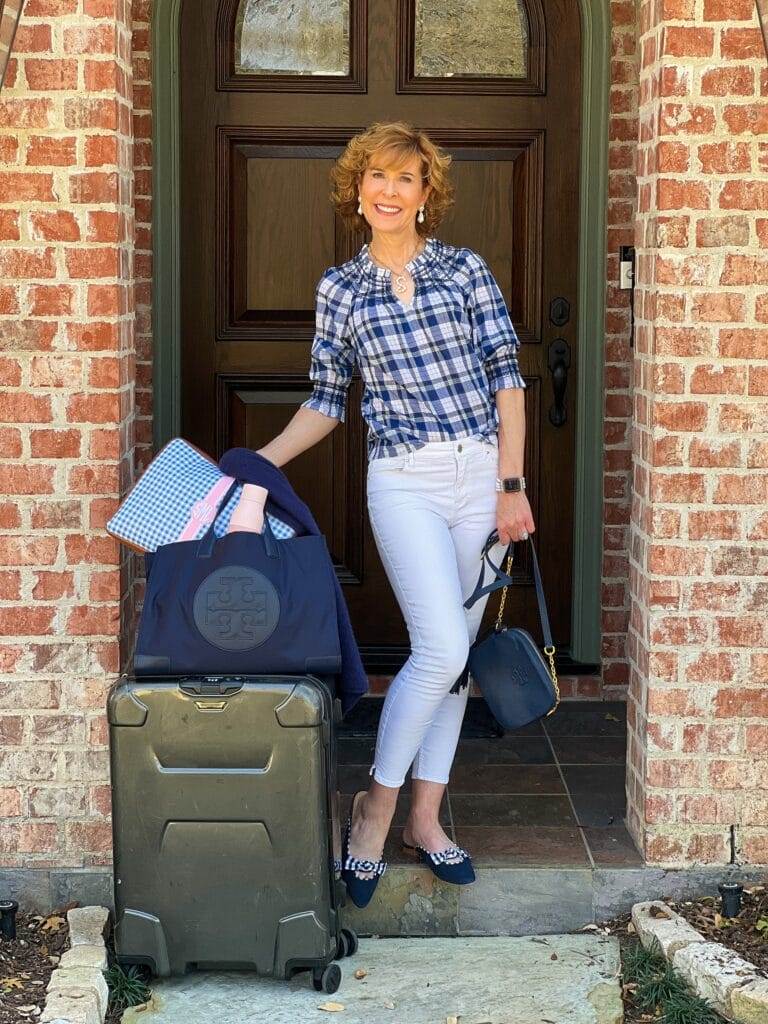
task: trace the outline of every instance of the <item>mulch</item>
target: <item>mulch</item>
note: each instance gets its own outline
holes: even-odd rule
[[[16,916],[16,939],[8,939],[0,936],[0,1024],[20,1024],[24,1021],[38,1021],[44,1007],[47,987],[52,973],[64,952],[69,948],[69,930],[66,911],[79,904],[70,903],[47,916],[18,912]]]
[[[741,910],[736,918],[724,919],[721,913],[721,901],[719,896],[713,897],[706,896],[692,901],[663,901],[683,917],[709,940],[718,942],[733,950],[756,966],[759,972],[768,978],[768,930],[758,930],[756,926],[762,919],[768,920],[768,886],[755,885],[744,889]],[[598,925],[600,931],[618,937],[622,952],[630,945],[638,941],[631,923],[631,914],[627,913]],[[644,1024],[659,1018],[634,1006],[631,990],[623,989],[625,1024]]]
[[[669,906],[683,917],[709,940],[717,942],[735,951],[741,956],[755,965],[763,976],[768,978],[768,886],[755,885],[744,889],[741,910],[736,918],[726,919],[721,916],[721,901],[719,897],[704,897],[696,901],[668,902]],[[766,921],[762,930],[757,927],[760,921]]]

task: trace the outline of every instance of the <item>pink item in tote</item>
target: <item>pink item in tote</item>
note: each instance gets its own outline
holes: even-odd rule
[[[201,526],[210,524],[214,518],[220,503],[235,478],[231,477],[224,476],[215,483],[204,497],[195,502],[189,512],[189,518],[183,530],[177,539],[180,541],[187,541],[197,537]]]
[[[242,488],[241,496],[233,512],[227,529],[227,533],[242,531],[262,533],[264,525],[264,509],[269,490],[261,486],[245,483]]]

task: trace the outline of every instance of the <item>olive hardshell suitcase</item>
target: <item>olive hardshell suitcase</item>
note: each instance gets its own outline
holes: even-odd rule
[[[114,853],[115,949],[118,963],[147,965],[155,975],[182,974],[192,969],[244,969],[287,980],[297,970],[312,969],[315,989],[333,992],[342,975],[334,960],[357,950],[355,933],[341,927],[339,909],[344,902],[344,887],[339,878],[340,854],[335,735],[340,706],[327,682],[316,676],[219,676],[120,678],[108,696]]]

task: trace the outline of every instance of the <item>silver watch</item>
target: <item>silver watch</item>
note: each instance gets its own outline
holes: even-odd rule
[[[512,477],[501,479],[496,477],[496,491],[510,493],[522,492],[526,490],[525,477]]]

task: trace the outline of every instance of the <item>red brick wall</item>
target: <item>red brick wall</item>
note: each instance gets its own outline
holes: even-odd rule
[[[133,476],[134,383],[135,379],[130,15],[124,0],[27,0],[0,106],[0,449],[1,453],[0,562],[4,567],[0,607],[0,861],[5,866],[62,867],[109,863],[111,846],[105,694],[120,666],[120,637],[130,635],[132,564],[104,534],[103,524]]]
[[[629,600],[628,591],[628,546],[631,472],[631,327],[629,291],[619,289],[619,247],[633,244],[637,182],[636,178],[638,78],[636,27],[636,9],[634,0],[611,0],[612,35],[611,76],[609,115],[606,320],[605,325],[603,492],[604,497],[602,591],[602,689],[593,696],[625,697],[628,678],[626,651]]]
[[[641,8],[639,203],[636,237],[639,259],[638,325],[634,371],[634,465],[630,559],[632,575],[629,824],[650,862],[668,865],[729,862],[732,842],[736,861],[768,863],[768,625],[765,612],[768,601],[768,396],[768,260],[763,253],[768,237],[768,145],[761,137],[768,127],[765,55],[752,0],[648,0]]]

